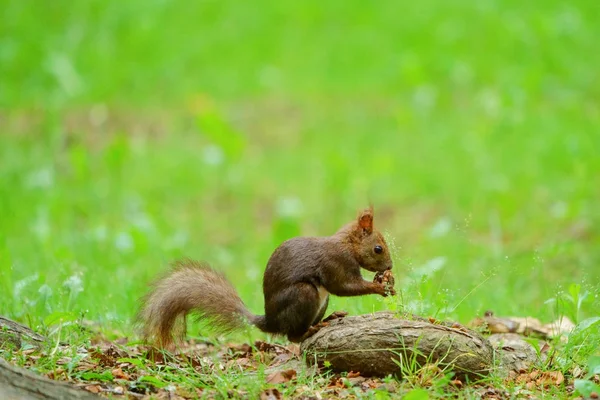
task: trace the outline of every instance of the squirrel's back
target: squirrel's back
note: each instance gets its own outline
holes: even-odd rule
[[[326,238],[318,237],[296,237],[287,240],[277,247],[269,259],[267,265],[264,276],[263,286],[272,286],[267,282],[271,281],[281,283],[273,286],[274,287],[282,286],[282,283],[293,283],[303,279],[303,275],[312,274],[314,269],[318,267]]]
[[[343,241],[346,236],[340,235],[313,237],[294,237],[283,242],[273,253],[268,261],[264,275],[263,288],[266,297],[272,290],[292,284],[309,280],[319,276],[324,265],[331,264],[340,264],[352,262],[352,254],[346,250],[347,246]]]

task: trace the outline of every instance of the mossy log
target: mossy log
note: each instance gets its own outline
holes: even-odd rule
[[[0,399],[22,400],[36,399],[53,400],[66,399],[81,399],[90,400],[101,399],[101,397],[63,382],[54,381],[21,368],[13,366],[4,360],[0,358]]]
[[[100,399],[101,397],[64,382],[54,381],[22,368],[13,366],[0,357],[0,399],[43,399],[48,400],[71,399]],[[17,348],[24,342],[35,345],[39,345],[47,340],[27,327],[9,319],[0,316],[0,347],[8,344]]]
[[[25,342],[37,346],[43,343],[47,339],[25,326],[7,318],[0,316],[0,345],[2,345],[6,342],[11,343],[17,347],[21,347],[22,343]]]
[[[477,333],[457,324],[444,323],[413,316],[398,316],[390,312],[380,312],[366,315],[347,317],[334,320],[303,342],[300,349],[307,353],[307,362],[328,365],[335,371],[358,371],[364,376],[385,376],[391,374],[401,376],[406,373],[416,372],[419,367],[428,364],[435,364],[444,371],[452,370],[459,379],[476,380],[486,376],[493,370],[494,358],[494,350],[489,341]]]

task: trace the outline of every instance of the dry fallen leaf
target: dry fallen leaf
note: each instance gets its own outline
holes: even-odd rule
[[[346,386],[345,385],[342,378],[338,376],[333,376],[330,380],[328,386],[326,387],[331,388],[343,388]]]
[[[524,372],[515,377],[515,381],[521,384],[525,384],[525,386],[528,390],[532,390],[536,388],[546,388],[552,386],[558,386],[564,383],[564,377],[561,371],[544,371],[534,370],[528,373]]]
[[[228,347],[234,354],[234,356],[247,357],[253,352],[253,348],[248,344],[246,343],[240,344],[242,345],[229,344]]]
[[[488,399],[492,400],[501,399],[505,399],[509,398],[509,393],[503,390],[491,387],[486,387],[483,391],[479,392],[481,399]],[[530,398],[530,397],[526,395],[523,397],[517,397],[520,398]]]
[[[299,345],[295,343],[292,343],[287,346],[287,350],[293,355],[295,356],[299,356],[300,354],[300,347]]]
[[[99,385],[87,385],[89,386],[85,386],[84,389],[92,393],[93,393],[97,394],[101,392],[101,389]]]
[[[381,381],[377,378],[372,378],[370,379],[369,379],[363,383],[363,389],[367,390],[368,389],[374,389],[380,386],[381,385]]]
[[[94,359],[98,360],[98,363],[102,366],[107,366],[111,367],[118,364],[118,359],[128,357],[129,355],[115,346],[111,344],[107,345],[99,346],[90,352],[90,356]]]
[[[255,346],[259,352],[276,352],[278,348],[276,345],[259,340],[255,341]]]
[[[90,371],[96,368],[97,366],[96,364],[83,360],[81,361],[80,361],[76,368],[77,371],[83,372]]]
[[[585,371],[581,368],[579,366],[575,366],[572,371],[572,374],[573,378],[580,378],[584,376],[585,375]]]
[[[426,365],[419,369],[419,371],[410,379],[414,379],[420,386],[427,387],[432,385],[434,380],[438,379],[444,375],[443,371],[435,364],[426,364]]]
[[[561,371],[545,371],[540,374],[536,381],[536,385],[547,387],[552,386],[556,386],[561,385],[564,381],[564,377]]]
[[[123,379],[128,380],[130,379],[128,375],[123,372],[121,368],[116,368],[111,371],[111,372],[114,378],[119,379]]]
[[[530,391],[535,389],[535,382],[531,381],[525,384],[526,389],[530,390]]]
[[[348,371],[347,378],[353,378],[358,377],[360,376],[360,372],[358,372],[350,371],[349,373]]]
[[[292,354],[288,353],[284,353],[276,356],[272,361],[270,365],[271,367],[275,367],[281,365],[290,360],[293,356]]]
[[[352,386],[356,386],[361,385],[368,379],[366,378],[361,376],[357,376],[355,377],[351,377],[347,378],[347,380],[351,387]]]
[[[270,388],[272,389],[267,389],[260,393],[260,400],[278,400],[282,399],[282,396],[280,392],[275,388]]]
[[[457,387],[458,388],[462,388],[463,384],[464,383],[460,380],[456,379],[450,382],[452,385]]]
[[[296,371],[292,369],[287,370],[283,371],[278,371],[274,372],[267,376],[266,381],[268,383],[272,384],[276,384],[285,383],[295,379],[296,375]]]
[[[252,364],[250,359],[245,357],[243,358],[239,358],[235,360],[236,364],[240,367],[247,367],[251,365]]]
[[[69,364],[72,360],[72,358],[70,357],[63,357],[59,359],[56,362],[57,365],[64,365]]]
[[[67,375],[65,369],[61,368],[58,368],[53,371],[48,372],[46,375],[49,379],[58,380],[68,380]]]

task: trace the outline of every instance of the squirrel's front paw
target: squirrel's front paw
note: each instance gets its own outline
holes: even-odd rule
[[[378,283],[374,283],[373,286],[373,291],[372,293],[380,295],[384,297],[386,297],[390,294],[389,290],[385,285]]]
[[[385,297],[388,295],[392,295],[393,296],[397,294],[394,288],[395,280],[391,270],[387,270],[385,271],[376,273],[373,282],[378,285],[382,288],[378,293]]]
[[[380,293],[378,293],[384,297],[393,296],[397,295],[395,289],[390,287],[384,286],[382,284],[382,288]]]

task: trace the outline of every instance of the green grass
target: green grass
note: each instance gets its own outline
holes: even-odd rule
[[[252,311],[262,313],[261,277],[266,261],[277,244],[293,235],[329,235],[371,201],[376,206],[376,223],[396,245],[395,268],[402,304],[394,305],[373,297],[332,299],[329,310],[344,309],[354,314],[400,306],[420,314],[467,321],[491,308],[498,315],[535,316],[547,322],[563,314],[580,320],[598,315],[600,267],[600,156],[598,94],[600,15],[594,2],[508,1],[465,2],[424,0],[413,4],[383,1],[372,4],[354,1],[308,2],[173,2],[155,1],[19,2],[3,0],[0,49],[0,313],[40,328],[59,313],[66,312],[99,322],[105,331],[133,335],[131,319],[148,282],[176,257],[185,256],[206,260],[229,276]],[[577,308],[566,302],[544,304],[573,285],[590,294]],[[266,337],[253,330],[247,340]]]

